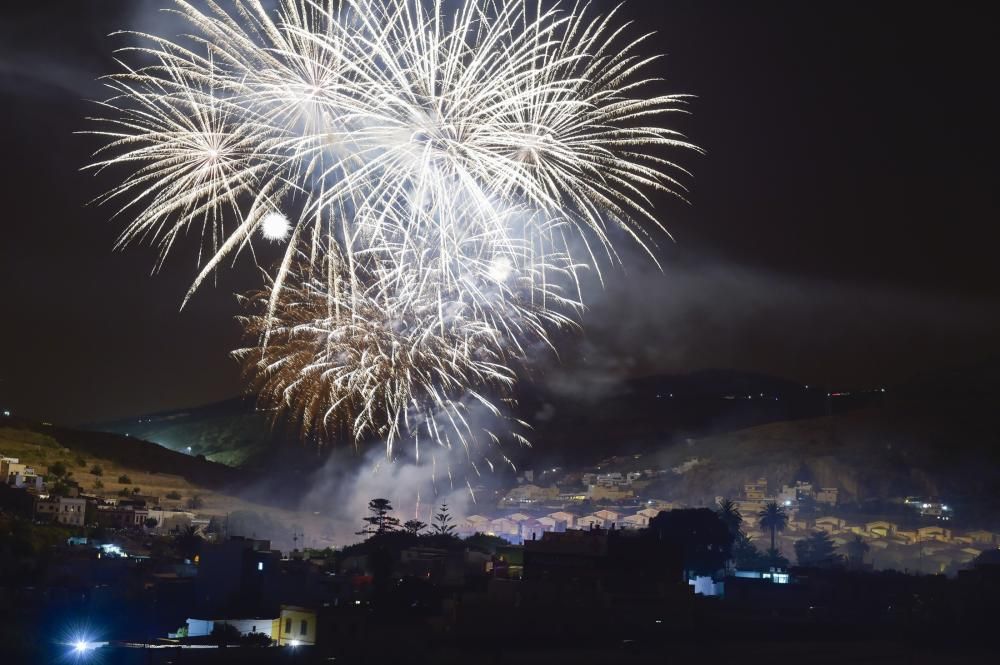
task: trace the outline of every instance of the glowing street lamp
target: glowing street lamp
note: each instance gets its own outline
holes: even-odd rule
[[[76,639],[72,644],[72,652],[77,659],[87,658],[89,653],[97,647],[97,644],[85,639]]]

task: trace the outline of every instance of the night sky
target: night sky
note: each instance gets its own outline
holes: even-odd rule
[[[679,127],[708,154],[678,156],[692,172],[690,204],[664,199],[657,210],[677,240],[662,247],[663,275],[639,256],[629,257],[625,271],[607,270],[608,285],[585,318],[586,334],[565,355],[565,371],[613,377],[720,367],[761,371],[802,381],[848,388],[892,384],[924,370],[993,358],[1000,328],[1000,218],[995,44],[1000,43],[997,24],[967,7],[920,8],[919,3],[686,1],[632,2],[622,11],[659,33],[654,43],[668,55],[660,65],[668,90],[698,95]],[[235,365],[226,355],[239,341],[233,292],[257,285],[254,266],[246,259],[199,293],[182,313],[177,309],[195,274],[195,237],[156,275],[149,275],[156,253],[148,247],[111,251],[122,221],[109,221],[113,208],[86,205],[112,182],[80,171],[96,142],[78,134],[95,108],[83,100],[103,95],[94,78],[115,69],[110,51],[129,42],[105,36],[116,29],[170,30],[169,20],[154,10],[167,0],[96,0],[88,2],[5,3],[0,15],[0,134],[2,141],[0,275],[6,296],[0,311],[0,408],[59,422],[88,422],[216,401],[241,391]]]

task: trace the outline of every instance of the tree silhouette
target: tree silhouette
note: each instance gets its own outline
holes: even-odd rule
[[[227,623],[214,623],[211,635],[212,641],[221,646],[226,646],[239,643],[241,638],[241,633],[237,627]]]
[[[789,565],[789,560],[776,548],[771,548],[763,555],[762,564],[765,569],[774,567],[779,568],[787,568]]]
[[[427,524],[415,519],[409,520],[402,525],[405,531],[413,535],[419,535],[420,531],[421,531],[427,527]]]
[[[435,534],[453,536],[456,526],[451,523],[453,519],[449,513],[449,509],[447,503],[442,503],[438,513],[434,515],[434,523],[432,527]]]
[[[750,536],[739,531],[735,537],[732,549],[732,560],[735,567],[739,569],[748,570],[753,570],[763,566],[764,560],[763,553],[754,545]]]
[[[200,550],[203,541],[195,526],[189,526],[185,528],[176,536],[174,541],[177,548],[185,558],[192,559],[197,555]]]
[[[862,567],[864,563],[864,556],[870,550],[870,546],[864,540],[860,535],[856,534],[853,540],[848,542],[845,547],[847,551],[848,560],[851,565],[858,568]]]
[[[364,535],[368,536],[379,535],[395,531],[399,528],[400,524],[399,520],[389,514],[393,509],[388,499],[381,498],[371,499],[368,505],[368,509],[371,514],[362,518],[367,525],[355,535]]]
[[[720,518],[726,525],[732,535],[737,538],[740,533],[743,521],[742,515],[734,502],[727,498],[722,498],[719,502],[716,512]]]
[[[770,550],[776,550],[776,533],[785,530],[788,523],[788,516],[783,507],[780,506],[774,501],[766,503],[764,508],[758,513],[759,523],[761,530],[770,532],[771,546]]]
[[[662,511],[651,520],[645,532],[645,537],[664,542],[673,543],[680,547],[684,560],[684,568],[687,573],[697,575],[712,575],[725,567],[726,563],[731,557],[731,549],[734,538],[721,518],[713,511],[707,508]]]
[[[834,567],[843,563],[843,557],[836,553],[836,548],[829,535],[824,531],[817,531],[808,537],[795,542],[795,551],[799,566],[808,566],[824,568]]]

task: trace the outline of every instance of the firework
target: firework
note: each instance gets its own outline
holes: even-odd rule
[[[245,301],[250,310],[244,321],[252,346],[238,353],[261,400],[295,419],[304,430],[323,437],[333,430],[345,431],[356,441],[377,435],[390,443],[424,429],[433,440],[434,413],[449,418],[460,441],[470,434],[458,407],[469,394],[497,413],[489,392],[508,400],[517,367],[533,345],[548,345],[551,330],[572,325],[583,306],[578,273],[616,259],[613,226],[653,254],[656,233],[666,231],[654,215],[650,195],[659,191],[682,195],[682,169],[664,156],[670,149],[698,150],[662,122],[665,114],[684,111],[685,96],[658,94],[641,46],[650,35],[627,36],[628,26],[590,11],[586,3],[564,7],[526,0],[470,0],[448,13],[440,0],[285,0],[274,14],[257,0],[235,0],[228,10],[212,2],[205,13],[180,0],[174,10],[190,23],[190,35],[179,41],[139,34],[146,45],[125,50],[121,59],[139,62],[106,80],[113,91],[95,133],[107,140],[93,167],[127,169],[123,181],[100,200],[120,202],[118,214],[129,219],[119,244],[148,240],[161,247],[160,263],[189,229],[200,229],[203,253],[191,293],[228,257],[251,247],[255,238],[284,243],[283,257],[269,273],[268,287]]]
[[[249,314],[241,318],[250,345],[234,353],[243,365],[245,377],[264,407],[294,423],[300,431],[318,441],[379,439],[386,442],[388,456],[401,438],[417,441],[423,437],[451,448],[459,445],[470,452],[482,438],[499,443],[499,437],[468,413],[475,409],[495,420],[506,420],[498,403],[508,402],[515,380],[513,361],[524,356],[505,342],[509,334],[490,325],[488,316],[475,316],[476,296],[471,292],[449,292],[433,277],[440,273],[432,268],[403,271],[391,280],[359,273],[313,275],[306,257],[299,257],[272,311],[270,307],[274,286],[243,299]],[[525,322],[537,315],[512,300],[503,318]]]

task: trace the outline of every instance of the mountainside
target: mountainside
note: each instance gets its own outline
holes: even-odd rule
[[[91,429],[128,435],[155,442],[169,449],[193,455],[201,455],[209,460],[231,466],[253,465],[261,461],[269,449],[284,442],[280,434],[273,432],[266,414],[257,411],[251,401],[236,398],[213,404],[138,416],[130,419],[92,425]]]
[[[618,450],[644,447],[691,436],[731,430],[758,424],[814,416],[849,407],[847,398],[833,405],[825,392],[769,376],[742,372],[715,370],[675,376],[658,376],[622,381],[599,395],[582,396],[566,386],[525,382],[520,390],[517,416],[533,425],[530,437],[534,445],[531,450],[510,450],[508,454],[527,463],[561,464],[580,455],[601,457],[613,447]],[[90,425],[91,429],[130,435],[156,442],[173,450],[204,456],[210,460],[233,466],[257,467],[273,465],[275,448],[301,449],[302,444],[293,433],[272,428],[266,414],[257,411],[249,399],[233,399],[215,404],[163,412],[120,421]]]
[[[0,418],[0,452],[15,456],[19,453],[32,463],[46,467],[56,461],[66,462],[71,468],[79,465],[74,461],[79,458],[94,458],[113,467],[144,473],[167,474],[179,477],[192,484],[207,488],[220,488],[237,484],[241,474],[235,469],[197,456],[180,453],[137,437],[112,433],[72,429],[10,417]],[[81,476],[88,470],[80,469],[76,475]]]
[[[521,469],[561,466],[578,469],[614,454],[623,460],[640,453],[644,465],[655,459],[661,468],[678,468],[683,472],[669,475],[654,489],[658,497],[707,504],[718,495],[738,496],[744,482],[763,476],[778,485],[801,479],[840,488],[845,502],[864,502],[909,495],[941,496],[961,507],[964,514],[1000,514],[1000,436],[994,416],[1000,403],[1000,362],[975,367],[927,373],[905,384],[850,394],[827,391],[761,375],[724,371],[709,371],[679,376],[657,376],[622,382],[596,397],[561,388],[531,386],[520,394],[519,416],[534,424],[532,448],[507,451]],[[317,454],[293,437],[282,438],[247,401],[234,400],[224,403],[151,416],[116,425],[181,450],[187,446],[211,459],[243,464],[259,471],[285,496],[319,467]],[[343,462],[350,465],[351,453],[342,446]]]
[[[123,490],[133,491],[138,487],[143,496],[157,496],[160,507],[193,511],[203,517],[217,517],[224,521],[232,535],[257,536],[271,539],[275,546],[286,549],[302,545],[303,534],[308,533],[310,546],[323,547],[333,543],[330,518],[325,512],[304,513],[296,510],[297,498],[283,504],[260,487],[260,479],[255,474],[187,454],[172,451],[156,444],[130,436],[62,428],[11,417],[0,417],[0,454],[18,458],[46,477],[46,482],[50,487],[57,481],[51,470],[58,464],[64,466],[72,478],[87,494],[112,498]]]
[[[774,486],[801,479],[823,486],[840,488],[842,499],[848,502],[878,502],[887,498],[914,495],[941,497],[956,507],[957,514],[996,525],[1000,510],[1000,432],[995,419],[1000,400],[1000,374],[978,368],[973,372],[951,372],[929,375],[887,393],[879,404],[845,413],[791,422],[780,422],[695,439],[659,450],[657,457],[663,465],[672,468],[688,463],[681,473],[670,475],[653,490],[667,498],[709,503],[716,495],[738,496],[743,483],[763,476]]]

